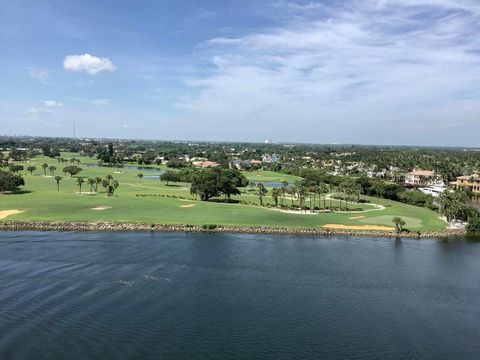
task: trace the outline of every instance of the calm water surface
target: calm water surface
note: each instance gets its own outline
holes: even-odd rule
[[[480,245],[460,240],[409,240],[250,235],[163,233],[108,233],[0,232],[0,359],[254,359],[480,359]]]

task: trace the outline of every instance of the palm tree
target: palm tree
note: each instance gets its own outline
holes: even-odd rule
[[[402,218],[398,217],[394,217],[392,220],[393,223],[395,224],[396,232],[399,233],[403,231],[403,227],[406,223],[405,222]]]
[[[140,182],[142,182],[142,178],[145,176],[141,173],[138,173],[137,176],[139,178]]]
[[[90,192],[95,192],[95,188],[96,182],[95,178],[88,178],[87,181],[88,185],[89,183],[90,188]]]
[[[380,179],[375,179],[372,186],[372,190],[375,192],[376,196],[376,204],[378,205],[380,191],[383,189],[383,181],[379,180]]]
[[[326,195],[328,194],[329,190],[329,186],[325,183],[321,183],[318,185],[319,203],[320,204],[321,195],[324,194],[325,194],[324,198],[323,199],[323,207],[325,211],[326,209]]]
[[[102,179],[99,177],[95,177],[95,192],[99,191],[98,190],[98,185],[102,183]]]
[[[64,178],[60,176],[55,176],[55,180],[57,185],[57,192],[59,192],[59,185],[60,181]]]
[[[42,164],[42,167],[44,171],[44,175],[46,176],[46,169],[48,168],[48,164],[47,163],[43,163],[45,164]]]
[[[267,193],[268,191],[262,183],[258,183],[257,186],[257,194],[259,198],[260,202],[260,206],[263,206],[263,198]]]
[[[306,188],[302,183],[297,189],[299,199],[300,211],[302,212],[305,206],[305,197],[307,192]]]
[[[292,187],[287,190],[287,191],[291,198],[291,206],[293,207],[294,205],[294,201],[297,193],[296,192],[296,188],[294,187]]]
[[[317,192],[317,185],[313,182],[312,181],[308,187],[309,196],[310,200],[310,210],[313,214],[315,205]],[[313,207],[312,204],[312,194],[313,196]]]
[[[285,206],[286,204],[286,194],[288,191],[288,189],[289,185],[287,181],[284,180],[280,183],[282,183],[282,186],[281,191],[283,195],[282,204],[282,206]]]
[[[79,187],[79,194],[81,194],[82,185],[85,181],[86,180],[82,177],[78,177],[76,181],[76,182]]]
[[[36,169],[36,166],[31,166],[33,165],[27,167],[27,171],[29,171],[31,175],[33,175],[33,171],[37,170]]]
[[[50,168],[48,168],[52,176],[56,175],[55,174],[56,168],[56,166],[52,166],[54,165],[50,166],[48,167]]]
[[[276,188],[274,188],[271,190],[271,194],[274,201],[276,207],[278,207],[278,199],[281,193],[280,189]]]

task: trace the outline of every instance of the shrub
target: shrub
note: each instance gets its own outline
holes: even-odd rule
[[[467,226],[467,233],[470,235],[480,235],[480,217],[475,217],[477,218],[472,218],[469,222]]]
[[[217,228],[217,225],[215,224],[203,224],[202,227],[202,229],[207,230],[213,230]]]

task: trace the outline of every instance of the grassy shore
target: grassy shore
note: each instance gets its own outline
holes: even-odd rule
[[[90,194],[88,183],[83,184],[82,194],[78,195],[78,189],[75,178],[64,178],[60,183],[60,191],[57,192],[55,180],[50,176],[44,176],[40,165],[45,162],[58,168],[57,174],[62,175],[60,164],[51,159],[38,158],[29,163],[38,167],[32,176],[27,171],[22,171],[26,184],[21,193],[0,195],[0,211],[19,210],[23,212],[8,216],[3,220],[46,221],[61,221],[82,222],[97,221],[135,223],[190,224],[194,225],[211,224],[230,226],[266,226],[300,228],[321,228],[328,225],[343,225],[361,227],[369,226],[392,227],[392,218],[400,215],[406,222],[405,228],[412,231],[440,231],[445,229],[446,224],[438,218],[438,214],[425,208],[416,207],[382,199],[377,200],[380,206],[376,206],[377,199],[365,197],[372,204],[350,204],[349,208],[356,211],[307,214],[290,213],[271,208],[260,207],[258,197],[247,189],[234,199],[242,200],[243,204],[233,204],[197,201],[193,198],[185,184],[175,184],[168,186],[156,178],[139,180],[136,176],[141,170],[125,168],[118,174],[114,168],[85,167],[87,161],[93,164],[92,160],[81,159],[84,169],[79,175],[86,177],[113,175],[120,183],[115,197],[106,197],[105,193]],[[295,181],[295,177],[268,171],[245,172],[247,178],[258,181]],[[273,201],[269,193],[263,202],[271,205]],[[338,206],[337,201],[333,200],[333,206]]]

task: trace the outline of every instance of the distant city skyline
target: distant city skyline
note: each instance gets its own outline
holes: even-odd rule
[[[142,6],[130,1],[23,1],[5,0],[0,2],[0,120],[0,134],[71,137],[74,123],[77,136],[83,138],[122,138],[170,140],[224,141],[302,143],[479,147],[480,132],[480,2],[473,0],[366,0],[332,1],[269,0],[141,1]]]

